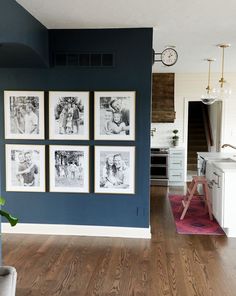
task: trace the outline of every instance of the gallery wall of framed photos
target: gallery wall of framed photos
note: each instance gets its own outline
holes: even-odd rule
[[[96,165],[94,180],[90,180],[89,166],[90,162],[89,146],[61,145],[60,140],[89,140],[89,114],[90,92],[73,92],[67,91],[61,92],[49,91],[48,111],[49,125],[49,131],[45,133],[44,110],[44,92],[30,91],[4,91],[4,115],[5,139],[20,140],[45,140],[44,134],[49,134],[49,140],[58,140],[58,145],[49,145],[49,163],[45,163],[45,145],[27,145],[17,144],[5,146],[6,176],[6,191],[41,192],[89,193],[91,181],[95,184],[95,193],[123,194],[135,194],[135,146],[96,146],[94,161]],[[94,125],[94,139],[107,140],[113,145],[115,140],[135,140],[135,92],[112,92],[95,92]],[[49,175],[46,177],[46,166],[49,166]],[[47,189],[45,183],[50,184]]]
[[[93,52],[114,52],[115,60],[114,67],[102,68],[53,67],[46,69],[35,68],[29,69],[12,68],[0,69],[0,151],[1,193],[7,200],[7,205],[15,215],[20,217],[22,223],[60,224],[141,227],[149,227],[149,192],[150,138],[151,82],[152,61],[150,52],[152,47],[152,29],[116,29],[112,30],[49,30],[50,54],[60,51],[83,51],[88,49]],[[119,184],[118,177],[122,179],[123,184]],[[141,55],[146,62],[139,61]],[[29,186],[33,181],[36,186]]]

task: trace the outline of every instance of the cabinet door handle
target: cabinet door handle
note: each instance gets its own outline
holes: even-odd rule
[[[219,175],[215,172],[212,173],[216,176],[217,176],[217,182],[214,181],[214,182],[218,187],[219,188],[220,188],[219,183],[219,181],[220,175]]]
[[[214,184],[214,180],[212,180],[207,183],[208,187],[212,189],[212,187]]]

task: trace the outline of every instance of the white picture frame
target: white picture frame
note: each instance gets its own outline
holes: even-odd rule
[[[136,97],[136,91],[96,91],[94,95],[94,111],[95,115],[94,124],[94,129],[95,133],[94,136],[95,140],[110,140],[135,141],[135,119]]]
[[[6,144],[5,149],[6,175],[6,191],[27,192],[45,192],[45,145],[33,145],[11,144]]]
[[[50,170],[50,182],[49,191],[52,192],[89,193],[89,146],[63,145],[65,146],[57,145],[50,145],[49,148]]]
[[[69,91],[49,91],[49,139],[58,140],[89,140],[89,92]]]
[[[94,183],[95,193],[123,194],[135,194],[135,146],[95,146],[95,176]]]
[[[37,140],[44,139],[45,135],[44,134],[44,91],[4,91],[4,112],[5,134],[5,139],[35,139]]]

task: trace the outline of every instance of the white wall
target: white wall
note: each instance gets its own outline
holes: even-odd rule
[[[186,110],[187,102],[192,101],[200,100],[201,95],[203,94],[207,85],[207,73],[177,73],[175,76],[175,104],[176,118],[174,123],[152,123],[152,128],[156,128],[156,131],[151,139],[151,143],[152,147],[162,147],[171,146],[172,129],[178,129],[180,138],[179,141],[179,146],[187,147],[187,126],[185,126],[185,122],[187,114]],[[223,102],[223,110],[224,116],[222,134],[222,143],[229,143],[236,146],[236,73],[225,73],[225,79],[230,83],[232,90],[231,98]],[[212,84],[213,86],[217,84],[221,74],[212,74]],[[225,148],[224,152],[235,152],[230,148]]]
[[[209,106],[209,116],[211,127],[212,132],[213,144],[210,151],[212,152],[216,152],[220,150],[220,146],[218,142],[219,142],[221,136],[221,132],[220,128],[221,126],[221,122],[219,118],[221,113],[222,105],[222,101],[218,101],[213,104]]]
[[[186,146],[186,126],[184,126],[185,106],[185,101],[188,100],[200,100],[201,95],[203,94],[207,84],[207,73],[183,73],[178,74],[178,72],[175,76],[175,104],[176,118],[174,123],[152,123],[152,128],[156,128],[157,130],[151,138],[152,147],[153,146],[161,147],[166,146],[170,146],[172,134],[173,129],[178,129],[180,138],[179,143],[180,146]],[[223,103],[223,111],[225,115],[225,121],[223,122],[224,128],[222,132],[222,143],[228,143],[236,145],[236,73],[226,73],[225,77],[230,84],[232,89],[232,94],[230,99]],[[212,78],[212,86],[216,85],[219,78],[221,74],[214,74]],[[229,148],[224,149],[229,152],[234,152]]]

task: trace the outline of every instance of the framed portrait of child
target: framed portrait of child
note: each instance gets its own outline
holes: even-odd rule
[[[111,92],[108,91],[104,92],[97,91],[94,96],[95,112],[94,128],[95,132],[95,140],[120,140],[135,141],[135,101],[136,95],[135,91],[115,92],[117,91]]]

